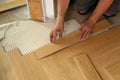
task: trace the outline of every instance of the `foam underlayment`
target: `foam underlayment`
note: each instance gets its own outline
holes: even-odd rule
[[[49,34],[51,30],[54,26],[55,24],[55,20],[46,22],[46,23],[37,22],[30,20],[26,20],[28,21],[16,21],[8,24],[2,25],[0,25],[0,29],[1,27],[5,27],[6,30],[2,30],[4,31],[2,35],[2,38],[4,33],[4,37],[1,41],[1,43],[6,51],[9,51],[15,48],[18,48],[20,51],[22,55],[24,55],[30,53],[43,46],[49,43],[50,43],[49,36]],[[78,22],[74,20],[70,20],[64,23],[65,28],[63,34],[63,38],[66,34],[67,35],[75,31],[80,26]]]

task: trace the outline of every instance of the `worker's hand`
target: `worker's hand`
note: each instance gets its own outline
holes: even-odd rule
[[[50,41],[54,43],[55,43],[56,37],[59,36],[59,38],[62,38],[62,36],[64,29],[64,22],[58,22],[52,30],[50,34]]]
[[[78,30],[81,31],[80,37],[80,41],[83,41],[89,38],[93,31],[94,25],[95,24],[93,24],[89,21],[87,21],[83,23]]]

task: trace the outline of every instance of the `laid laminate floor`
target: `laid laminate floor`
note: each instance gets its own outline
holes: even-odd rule
[[[85,80],[89,77],[89,80],[90,80],[90,76],[89,75],[93,71],[92,73],[95,72],[95,75],[92,74],[91,76],[95,76],[95,80],[98,79],[99,80],[119,80],[120,79],[120,72],[119,71],[120,70],[120,26],[113,28],[112,29],[83,42],[79,43],[56,53],[57,53],[42,59],[39,59],[35,56],[35,52],[32,53],[28,55],[22,56],[20,55],[19,51],[16,49],[6,53],[6,52],[3,51],[2,47],[0,47],[0,78],[1,80],[84,80],[84,78],[86,78]],[[84,59],[83,57],[80,57],[78,55],[83,56],[83,52],[85,52],[88,55],[89,59],[85,57]],[[80,63],[78,62],[80,60]],[[97,74],[97,77],[95,75]],[[83,63],[81,61],[83,61]],[[85,68],[84,66],[86,66]],[[89,69],[88,71],[87,69]],[[82,75],[80,76],[80,74]],[[56,77],[57,75],[58,77]],[[87,68],[87,69],[84,69]]]
[[[120,79],[120,75],[118,70],[120,69],[118,64],[120,63],[120,36],[119,34],[120,30],[120,26],[119,26],[115,28],[103,33],[104,34],[101,34],[91,39],[70,47],[57,53],[53,55],[52,56],[53,60],[55,60],[57,62],[61,62],[61,61],[69,58],[75,55],[79,54],[83,52],[86,52],[89,56],[95,66],[97,70],[100,74],[102,76],[103,80],[118,80]],[[114,72],[115,71],[117,72]]]
[[[89,59],[85,53],[84,54],[75,56],[74,58],[72,57],[63,61],[59,63],[56,62],[50,57],[45,60],[41,63],[50,80],[57,80],[55,79],[60,80],[102,80],[98,73],[96,71]]]

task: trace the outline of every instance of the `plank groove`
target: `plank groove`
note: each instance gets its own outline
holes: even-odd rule
[[[120,36],[119,34],[120,30],[120,26],[117,27],[101,34],[95,37],[85,41],[81,43],[79,43],[75,45],[65,49],[61,51],[57,52],[57,54],[54,54],[50,56],[55,59],[56,62],[58,62],[71,57],[79,54],[83,52],[89,53],[88,54],[94,63],[96,60],[96,64],[98,59],[98,61],[101,61],[101,66],[103,61],[104,62],[106,60],[103,60],[104,57],[101,59],[98,57],[95,56],[99,56],[103,54],[104,54],[104,52],[111,49],[112,51],[112,47],[114,47],[118,45],[119,45],[120,41]]]
[[[55,61],[51,58],[47,58],[47,59],[42,61],[45,61],[41,63],[46,73],[48,78],[51,80],[85,80],[85,79],[81,74],[79,71],[79,68],[78,70],[77,66],[72,58],[68,59],[70,60],[65,60],[58,63],[54,62]]]
[[[44,59],[42,63],[41,63],[46,73],[48,78],[51,80],[102,80],[100,76],[98,74],[94,68],[92,64],[86,55],[87,54],[81,54],[81,55],[69,58],[69,59],[64,60],[60,62],[55,62],[55,60],[51,57]]]
[[[120,31],[120,26],[116,27],[95,37],[84,42],[80,44],[77,44],[66,49],[59,52],[56,52],[58,53],[50,56],[56,61],[54,62],[60,62],[71,57],[82,53],[83,52],[89,53],[88,54],[89,56],[92,61],[100,74],[103,79],[104,80],[115,80],[120,79],[119,76],[120,75],[119,72],[119,65],[118,65],[116,64],[120,62],[120,33],[119,35]],[[117,67],[115,66],[117,65]]]
[[[35,51],[35,55],[36,55],[38,59],[40,59],[44,57],[52,54],[58,51],[71,44],[77,41],[79,41],[79,38],[80,32],[73,32],[72,34],[68,35],[65,37],[61,39],[57,40],[55,44],[51,43],[48,44],[40,48]],[[111,25],[108,21],[104,20],[100,22],[95,25],[94,33],[93,34],[98,32],[102,30],[110,27]]]
[[[74,59],[76,63],[78,66],[78,67],[82,74],[86,79],[87,80],[103,80],[101,78],[95,69],[95,68],[92,64],[87,55],[85,53],[74,57]]]
[[[120,26],[117,27],[112,29],[102,34],[84,42],[80,44],[77,44],[59,52],[58,53],[45,58],[41,60],[38,60],[35,55],[34,53],[28,54],[30,55],[21,56],[18,50],[16,49],[11,51],[7,53],[4,53],[3,49],[0,45],[0,80],[88,80],[87,78],[94,80],[94,77],[99,80],[98,76],[94,75],[97,74],[93,66],[89,61],[89,59],[81,52],[84,52],[88,54],[90,58],[90,59],[93,63],[103,79],[104,80],[120,80],[120,71],[119,73],[120,67],[120,33]],[[79,55],[81,56],[75,56],[76,55],[80,54]],[[73,58],[74,55],[74,59]]]

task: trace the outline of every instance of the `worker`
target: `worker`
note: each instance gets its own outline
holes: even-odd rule
[[[82,24],[81,25],[78,30],[81,31],[80,38],[81,41],[83,41],[89,38],[93,31],[94,27],[95,24],[98,20],[103,14],[108,17],[111,17],[117,15],[120,10],[120,0],[71,0],[73,3],[74,1],[74,5],[76,9],[77,9],[79,13],[84,15],[85,14],[89,13],[90,11],[94,10],[89,18]],[[62,34],[64,30],[64,20],[65,14],[69,5],[70,2],[70,0],[57,0],[58,4],[57,19],[55,26],[52,30],[50,34],[50,41],[54,43],[56,39],[56,36],[59,36],[59,38],[62,38]]]

